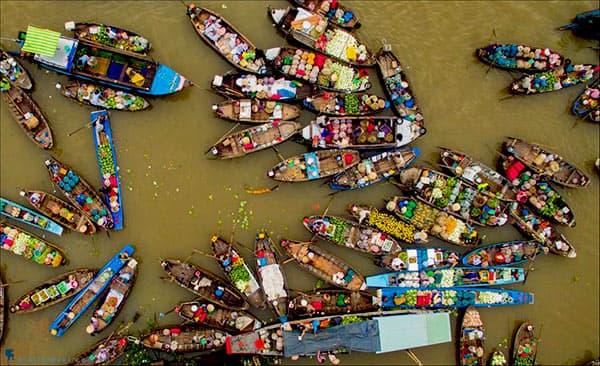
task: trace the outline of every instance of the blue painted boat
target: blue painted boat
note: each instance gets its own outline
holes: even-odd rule
[[[586,86],[586,88],[577,98],[573,103],[571,110],[573,114],[583,119],[587,119],[593,122],[600,122],[600,106],[599,101],[600,92],[599,83],[600,79],[596,79],[591,85]]]
[[[517,240],[496,243],[476,248],[464,254],[462,260],[463,265],[468,266],[481,266],[479,267],[518,265],[525,263],[539,254],[543,253],[542,249],[543,245],[536,241]]]
[[[381,267],[388,268],[395,271],[401,271],[405,270],[412,271],[416,271],[450,267],[459,264],[461,256],[458,252],[442,248],[404,248],[400,251],[389,254],[374,260],[375,264]]]
[[[51,219],[32,210],[0,196],[0,214],[15,220],[32,226],[39,229],[61,236],[63,231],[63,227]]]
[[[103,191],[105,204],[109,207],[114,225],[113,230],[119,230],[123,229],[123,215],[121,185],[120,185],[116,155],[113,142],[109,118],[107,109],[99,111],[90,112],[90,119],[94,126],[93,130],[93,134],[96,152],[102,185],[101,191]]]
[[[600,9],[596,9],[577,14],[571,23],[565,25],[560,27],[559,30],[571,30],[577,35],[584,38],[596,39],[600,39]]]
[[[507,285],[525,281],[525,273],[523,268],[517,267],[470,267],[459,267],[440,269],[413,271],[395,271],[366,277],[367,286],[372,287],[424,288],[444,288],[469,287],[499,285]]]
[[[138,55],[100,44],[92,43],[85,39],[75,39],[63,36],[58,32],[29,26],[26,32],[19,32],[19,42],[23,52],[30,54],[32,61],[47,69],[73,77],[143,94],[157,96],[169,94],[179,91],[190,84],[185,78],[169,67],[142,55]]]
[[[132,246],[128,244],[122,249],[99,270],[94,278],[67,306],[56,318],[49,327],[50,334],[54,336],[59,337],[70,328],[70,327],[99,297],[115,276],[124,266],[128,261],[129,257],[133,254],[135,250]]]
[[[381,305],[384,309],[395,308],[464,308],[469,306],[482,307],[534,304],[534,294],[520,291],[495,288],[454,288],[442,289],[385,287],[377,290],[377,296],[381,301]]]

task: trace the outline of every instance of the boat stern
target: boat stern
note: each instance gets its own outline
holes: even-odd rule
[[[285,9],[277,8],[273,8],[269,6],[268,8],[268,12],[274,23],[278,25],[281,23],[289,11],[290,9],[289,7]]]
[[[193,84],[189,81],[186,78],[179,74],[171,68],[163,64],[159,63],[151,88],[146,94],[155,95],[157,96],[171,94],[181,90],[185,87]]]

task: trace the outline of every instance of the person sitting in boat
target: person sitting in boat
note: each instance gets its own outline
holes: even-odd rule
[[[140,73],[130,67],[126,68],[126,73],[129,78],[129,81],[139,87],[143,86],[146,80],[144,76]]]

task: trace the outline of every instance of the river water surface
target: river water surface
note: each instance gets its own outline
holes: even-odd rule
[[[484,66],[474,56],[474,49],[495,41],[549,47],[579,63],[598,63],[598,53],[590,48],[593,43],[554,29],[581,12],[598,6],[596,1],[346,1],[361,19],[362,27],[355,33],[375,51],[385,38],[402,62],[426,120],[427,134],[412,145],[421,149],[420,164],[437,163],[437,146],[451,147],[465,152],[493,167],[504,136],[514,136],[545,145],[585,171],[592,178],[588,189],[558,189],[576,213],[577,227],[560,229],[577,248],[576,260],[550,255],[538,258],[525,284],[511,287],[536,293],[534,305],[480,309],[486,326],[487,351],[511,338],[520,321],[533,321],[541,335],[538,357],[539,364],[578,364],[599,356],[599,178],[592,164],[599,155],[599,125],[577,120],[568,110],[583,86],[543,95],[503,99],[513,75]],[[71,263],[64,269],[51,269],[25,262],[22,258],[2,253],[2,270],[5,280],[16,283],[7,288],[9,301],[40,282],[69,269],[100,266],[127,242],[133,244],[141,263],[139,279],[118,320],[129,320],[137,311],[143,315],[133,329],[144,329],[146,318],[168,310],[179,301],[193,299],[193,295],[175,285],[161,280],[160,258],[186,258],[194,247],[208,253],[210,236],[218,232],[250,247],[257,229],[266,228],[275,238],[310,239],[300,220],[306,215],[322,213],[328,205],[330,189],[319,182],[281,185],[277,192],[258,196],[245,194],[244,186],[269,187],[274,185],[265,172],[279,160],[272,150],[229,161],[208,160],[203,152],[234,125],[214,117],[210,106],[223,99],[209,91],[213,75],[230,69],[229,65],[197,37],[186,15],[181,1],[114,1],[110,2],[42,1],[20,2],[0,1],[1,36],[13,38],[29,24],[60,31],[68,20],[102,22],[138,32],[153,42],[152,57],[170,66],[197,84],[175,95],[152,99],[153,110],[137,113],[111,112],[111,119],[123,190],[125,230],[87,237],[72,233],[44,237],[65,248]],[[69,133],[88,122],[90,109],[68,101],[54,87],[68,79],[23,61],[35,81],[33,96],[49,118],[55,137],[55,147],[50,153],[71,166],[96,187],[99,180],[91,130],[87,127],[70,137]],[[13,352],[12,364],[64,364],[70,357],[98,340],[84,333],[91,313],[86,313],[62,338],[50,337],[48,327],[65,303],[30,315],[9,315],[3,344],[2,363],[8,362],[4,350]],[[4,105],[0,108],[1,196],[26,204],[18,194],[20,188],[53,190],[43,162],[49,154],[35,147],[23,134]],[[269,1],[203,1],[199,4],[222,14],[261,49],[285,44],[266,14],[267,5],[285,7],[289,2]],[[390,184],[380,184],[364,190],[337,194],[329,206],[328,214],[345,215],[349,203],[366,203],[383,207],[383,199],[397,192]],[[455,364],[457,351],[453,342],[414,351],[425,364]],[[404,352],[379,355],[361,354],[342,356],[342,364],[413,364]],[[318,243],[368,275],[381,272],[366,256],[322,242]],[[310,290],[316,279],[292,263],[285,265],[291,289]],[[522,238],[513,226],[483,230],[486,243]],[[305,147],[288,141],[278,148],[284,157],[305,151]],[[191,260],[217,273],[219,269],[213,259],[196,254]],[[173,313],[159,321],[165,324],[179,321]],[[374,92],[382,93],[373,68]],[[314,115],[304,111],[300,121],[307,123]],[[317,363],[308,359],[290,364]],[[7,41],[1,42],[5,48],[15,48]],[[273,316],[262,312],[263,321]],[[110,334],[115,324],[100,337]],[[458,323],[453,316],[453,331]],[[250,252],[241,251],[250,260]]]

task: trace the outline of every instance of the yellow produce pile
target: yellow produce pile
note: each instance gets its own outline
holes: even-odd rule
[[[414,238],[415,230],[414,226],[398,220],[391,215],[379,212],[377,209],[372,209],[369,218],[368,225],[378,228],[382,231],[408,243],[414,243]]]

